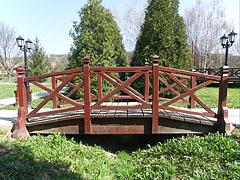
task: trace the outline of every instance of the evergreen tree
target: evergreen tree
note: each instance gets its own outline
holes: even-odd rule
[[[41,44],[40,43],[39,39],[36,37],[33,44],[33,47],[29,54],[29,58],[28,65],[30,69],[29,74],[31,76],[33,76],[45,74],[50,72],[51,66],[49,60],[46,56],[46,54]],[[40,79],[39,82],[43,82],[47,79]]]
[[[100,0],[88,0],[88,3],[79,11],[79,15],[80,21],[73,23],[73,30],[70,31],[70,35],[73,39],[73,44],[71,48],[68,65],[69,70],[70,69],[84,66],[83,65],[83,56],[89,56],[91,59],[90,65],[96,67],[98,62],[101,62],[103,66],[108,67],[122,66],[126,66],[126,54],[122,42],[122,38],[118,27],[110,11],[106,9],[101,5],[102,1]],[[107,85],[106,81],[102,81],[105,85],[103,87],[103,91],[105,91],[111,87],[111,85]],[[93,87],[97,87],[96,77],[93,77],[91,83]],[[75,78],[73,83],[77,84],[79,82],[79,78]],[[124,80],[124,74],[120,74],[122,80]]]
[[[138,38],[133,56],[131,63],[131,66],[142,66],[148,61],[152,65],[152,58],[154,55],[158,55],[160,59],[159,64],[161,66],[170,67],[187,70],[192,68],[192,61],[189,54],[188,50],[187,39],[184,22],[182,17],[178,14],[178,10],[179,4],[178,0],[149,0],[149,4],[146,10],[145,21],[142,26],[140,34]],[[135,82],[133,86],[141,92],[144,88],[144,81],[142,76],[142,79]]]

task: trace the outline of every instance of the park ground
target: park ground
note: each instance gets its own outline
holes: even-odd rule
[[[82,136],[66,136],[59,133],[47,136],[35,135],[28,139],[16,140],[12,139],[6,131],[0,130],[0,179],[85,179],[145,179],[236,179],[240,179],[240,130],[236,129],[233,133],[219,134],[219,132],[200,136],[191,135],[183,136],[118,136],[102,136],[94,137],[90,136],[86,137]],[[212,108],[216,107],[216,100],[214,96],[218,93],[216,87],[209,87],[198,94]],[[233,108],[239,109],[240,96],[239,87],[230,87],[228,91],[228,105]],[[2,84],[0,87],[5,90],[9,87],[8,91],[11,95],[1,93],[2,98],[8,98],[15,95],[11,92],[16,88],[16,84]],[[9,109],[14,108],[14,106],[3,107]],[[38,89],[33,92],[39,92]]]

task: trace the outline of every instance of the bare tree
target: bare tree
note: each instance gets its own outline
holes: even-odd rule
[[[11,75],[15,66],[22,60],[19,57],[21,52],[17,46],[16,39],[16,31],[12,28],[11,28],[7,25],[6,25],[2,22],[0,22],[0,62],[3,67],[7,73],[8,77],[8,81],[12,80],[11,79]]]
[[[145,13],[145,7],[140,7],[139,1],[137,0],[132,0],[131,3],[125,13],[123,18],[123,28],[122,26],[124,43],[125,45],[127,50],[131,52],[134,50],[136,41],[142,25],[144,21]]]
[[[225,20],[225,16],[224,9],[222,8],[220,0],[214,0],[208,3],[203,3],[203,0],[197,0],[195,6],[185,11],[185,15],[184,19],[186,27],[186,30],[188,38],[188,43],[191,44],[193,42],[196,49],[199,53],[199,57],[198,68],[202,68],[206,69],[209,64],[209,55],[212,53],[217,53],[221,50],[221,46],[219,43],[219,39],[223,34],[225,32],[230,32],[230,27]]]

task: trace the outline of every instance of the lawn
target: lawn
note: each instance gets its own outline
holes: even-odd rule
[[[0,82],[0,99],[10,98],[11,97],[15,97],[14,91],[18,88],[17,87],[15,84],[1,84]],[[34,85],[31,85],[30,83],[30,90],[32,90],[32,93],[37,93],[43,91],[45,91],[38,87]],[[49,84],[46,84],[47,87],[51,87],[53,85]]]
[[[200,136],[189,135],[170,139],[155,143],[155,145],[149,145],[145,148],[133,150],[122,150],[114,152],[96,145],[91,146],[78,142],[73,139],[69,139],[59,133],[47,136],[37,135],[25,140],[13,140],[6,137],[3,132],[0,132],[0,179],[5,180],[10,179],[14,180],[21,179],[42,179],[71,180],[75,179],[84,180],[123,180],[127,179],[131,180],[184,179],[236,179],[240,179],[240,132],[238,131],[235,135],[229,136],[217,133]]]
[[[218,106],[218,98],[219,88],[213,87],[205,87],[207,88],[203,88],[196,92],[197,97],[198,97],[204,102],[211,108],[217,108]],[[240,109],[240,88],[228,88],[227,101],[228,108]],[[196,103],[196,107],[198,108],[201,106],[197,104]]]
[[[218,98],[219,88],[217,87],[205,87],[196,92],[196,95],[211,108],[217,108],[218,106]],[[235,88],[228,88],[228,95],[227,100],[228,108],[240,109],[240,88],[238,87]],[[2,92],[0,95],[0,99],[2,99],[8,97],[14,97],[14,93],[13,93],[16,88],[16,86],[14,85],[0,85],[0,91]],[[43,89],[41,89],[33,85],[30,86],[33,92],[34,93],[39,92]],[[43,99],[36,99],[38,100],[33,100],[33,107],[35,107],[43,101]],[[9,106],[0,108],[3,110],[3,109],[8,110],[13,110],[17,108],[17,107],[16,107],[12,105]],[[46,108],[52,108],[52,101],[50,101],[43,107]],[[196,108],[201,108],[201,106],[196,103]],[[51,83],[46,86],[51,87]],[[178,105],[179,107],[179,103],[174,105]]]

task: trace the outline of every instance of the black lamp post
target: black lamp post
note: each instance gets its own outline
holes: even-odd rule
[[[228,33],[228,37],[226,36],[225,35],[225,34],[220,38],[221,44],[223,47],[224,48],[226,48],[225,59],[225,66],[229,65],[228,64],[228,48],[232,46],[235,41],[237,33],[236,34],[233,30],[229,35]]]
[[[27,52],[29,52],[31,48],[32,43],[33,42],[28,39],[27,42],[26,40],[24,45],[24,39],[20,36],[17,38],[16,39],[17,43],[20,48],[20,51],[21,49],[24,53],[24,61],[25,65],[26,77],[28,77],[28,71],[27,56]],[[30,91],[29,84],[30,83],[26,82],[27,99],[27,104],[28,108],[31,108],[32,107],[31,104]]]

